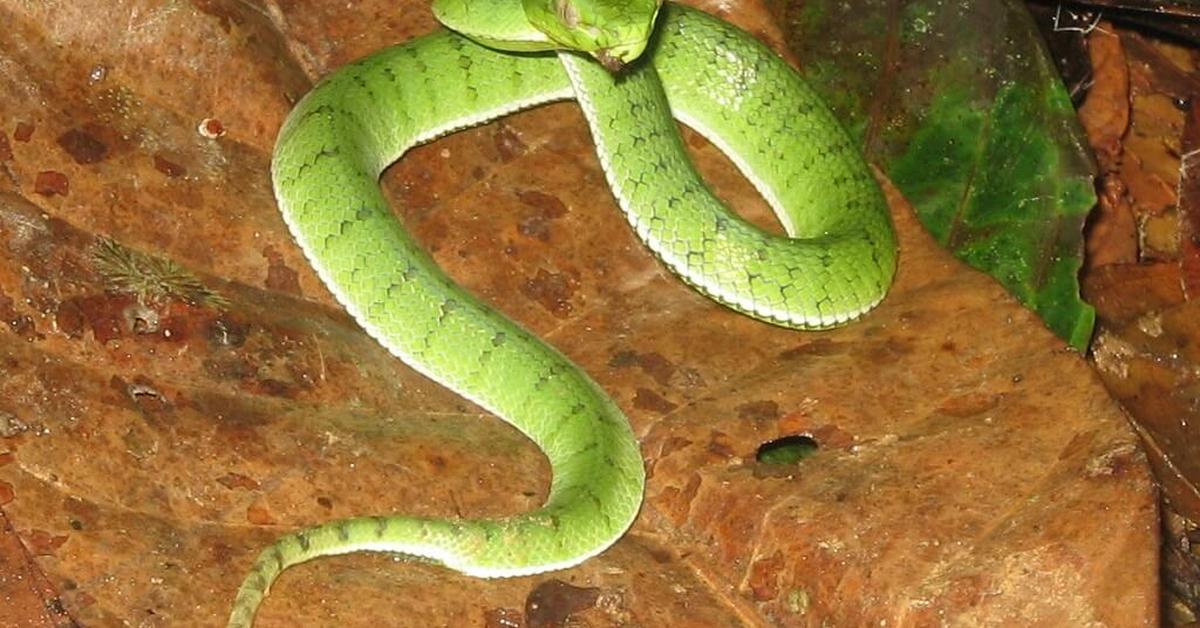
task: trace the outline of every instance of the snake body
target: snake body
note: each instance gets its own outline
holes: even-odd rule
[[[280,132],[272,168],[277,199],[288,226],[323,281],[366,331],[407,364],[515,426],[536,443],[549,459],[553,475],[546,504],[534,511],[493,521],[380,516],[335,521],[284,536],[261,553],[235,599],[230,626],[248,626],[274,578],[286,567],[317,557],[359,551],[385,551],[425,558],[474,577],[516,576],[569,567],[603,551],[629,528],[641,505],[645,475],[636,439],[621,410],[583,371],[558,352],[464,291],[439,269],[394,216],[377,183],[381,171],[411,147],[515,111],[558,100],[577,98],[585,113],[610,187],[637,234],[680,278],[714,299],[760,320],[801,329],[825,328],[850,321],[881,301],[895,269],[895,242],[883,197],[856,148],[815,93],[787,65],[742,31],[697,11],[666,4],[645,58],[616,76],[580,53],[513,54],[496,51],[457,34],[442,31],[375,54],[331,74],[296,106]],[[715,142],[732,159],[774,208],[789,237],[765,234],[725,208],[706,187],[690,163],[671,114]]]

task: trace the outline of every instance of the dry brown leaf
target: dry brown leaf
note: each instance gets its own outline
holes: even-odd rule
[[[1079,118],[1104,171],[1116,170],[1122,150],[1121,141],[1129,128],[1130,108],[1130,93],[1128,64],[1120,38],[1113,30],[1111,23],[1101,21],[1086,40],[1094,78],[1084,102],[1079,108]]]
[[[1128,64],[1121,41],[1110,23],[1100,22],[1087,39],[1087,44],[1094,80],[1078,113],[1090,145],[1095,152],[1103,173],[1098,206],[1089,220],[1085,264],[1089,269],[1111,264],[1136,262],[1138,253],[1138,232],[1131,201],[1125,184],[1115,173],[1120,170],[1123,153],[1123,140],[1129,128],[1130,110],[1130,93]]]
[[[1133,103],[1134,130],[1121,145],[1124,166],[1118,176],[1107,179],[1101,217],[1096,221],[1088,251],[1093,254],[1085,287],[1088,300],[1097,307],[1098,330],[1093,352],[1094,363],[1109,390],[1129,411],[1166,497],[1164,601],[1168,621],[1181,625],[1193,621],[1200,610],[1200,554],[1189,536],[1200,516],[1200,443],[1196,400],[1200,394],[1195,347],[1200,331],[1196,324],[1195,300],[1189,301],[1189,286],[1197,285],[1195,230],[1198,188],[1194,162],[1198,136],[1195,108],[1182,104],[1200,91],[1195,51],[1119,29],[1117,33],[1128,52],[1135,97]],[[1110,212],[1128,205],[1138,211],[1136,259],[1129,254],[1127,241],[1105,236],[1102,226]],[[1107,34],[1093,33],[1092,40],[1110,38]]]
[[[893,194],[903,251],[897,286],[881,308],[856,325],[826,333],[801,334],[762,325],[713,305],[668,275],[632,236],[613,206],[577,108],[565,103],[511,117],[417,150],[384,178],[407,223],[453,276],[566,352],[613,394],[641,436],[650,476],[646,506],[632,533],[598,559],[563,573],[484,582],[374,554],[319,560],[285,572],[264,606],[259,625],[507,625],[540,584],[556,579],[595,598],[590,608],[573,597],[561,603],[576,626],[666,626],[923,624],[1154,625],[1157,609],[1157,496],[1135,439],[1087,366],[991,281],[936,249]],[[0,194],[1,411],[23,428],[0,440],[13,462],[0,467],[13,498],[2,506],[74,618],[85,624],[217,624],[257,550],[286,528],[352,514],[390,512],[478,516],[531,509],[541,500],[549,471],[532,446],[501,424],[395,361],[359,331],[331,301],[288,237],[270,196],[266,170],[274,132],[306,81],[352,58],[432,27],[425,4],[312,2],[303,6],[209,1],[161,5],[87,0],[66,6],[1,3],[0,102],[10,153]],[[145,302],[112,290],[94,264],[99,235],[189,269],[229,305]],[[688,136],[719,191],[764,223],[764,205],[711,148]],[[820,451],[789,470],[755,462],[760,445],[795,433],[811,435]],[[64,175],[66,193],[38,194],[38,172]]]
[[[30,532],[20,535],[13,527],[1,509],[0,512],[0,600],[5,601],[0,606],[0,625],[26,628],[66,626],[72,625],[72,618],[59,599],[55,587],[33,562],[30,549],[31,541],[36,535]],[[26,540],[22,545],[22,535]]]
[[[1200,102],[1192,102],[1189,108],[1181,142],[1182,150],[1180,169],[1179,203],[1180,229],[1178,236],[1182,288],[1186,299],[1193,300],[1200,296]]]

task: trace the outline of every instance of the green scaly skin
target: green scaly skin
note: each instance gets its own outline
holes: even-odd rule
[[[456,286],[396,221],[376,182],[381,171],[413,145],[522,109],[575,96],[586,113],[609,184],[636,232],[675,273],[709,296],[750,316],[797,329],[827,328],[848,322],[878,304],[889,286],[895,269],[895,242],[883,197],[851,141],[816,95],[784,63],[743,32],[697,11],[667,4],[647,56],[653,64],[637,62],[617,79],[588,59],[573,54],[515,55],[494,51],[453,33],[438,33],[378,53],[336,72],[312,91],[288,117],[277,144],[272,170],[278,201],[290,229],[323,280],[364,329],[406,363],[517,427],[544,451],[554,472],[547,503],[537,511],[497,520],[420,519],[393,515],[336,521],[290,534],[263,550],[237,594],[229,626],[249,626],[272,581],[286,567],[317,557],[359,551],[387,551],[425,558],[475,577],[518,576],[574,566],[610,546],[630,527],[643,499],[644,470],[634,435],[624,415],[598,386],[565,357]],[[671,113],[722,148],[771,203],[791,238],[764,234],[721,205],[698,177],[682,146]]]

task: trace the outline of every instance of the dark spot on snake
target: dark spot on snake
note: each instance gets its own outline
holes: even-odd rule
[[[295,537],[299,546],[303,551],[307,553],[309,551],[311,544],[306,532],[296,533]]]
[[[602,500],[595,494],[589,491],[587,494],[595,506],[597,514],[607,522],[605,527],[609,527],[611,524],[612,518],[607,515]]]
[[[336,145],[332,146],[324,146],[321,150],[314,154],[311,164],[314,165],[321,160],[338,156],[340,153],[340,147]]]
[[[506,336],[505,332],[498,332],[492,336],[491,342],[494,347],[498,347],[502,345],[506,342]]]
[[[336,525],[337,535],[340,541],[344,542],[348,542],[350,534],[348,526],[343,522]]]
[[[576,451],[573,457],[581,455],[594,450],[598,448],[599,444],[598,440],[594,439],[587,444],[587,445],[580,449]]]

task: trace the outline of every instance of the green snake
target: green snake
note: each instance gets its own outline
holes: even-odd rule
[[[477,0],[437,0],[433,11],[452,32],[439,32],[373,54],[328,76],[297,105],[280,131],[272,167],[276,196],[286,222],[321,279],[367,332],[408,365],[506,421],[533,440],[549,459],[553,475],[546,504],[534,511],[489,521],[366,515],[290,533],[262,551],[238,592],[228,625],[248,627],[275,577],[287,567],[317,557],[360,551],[385,551],[429,560],[474,577],[509,577],[567,568],[602,552],[626,532],[641,507],[645,476],[636,437],[619,407],[571,361],[452,282],[395,218],[377,183],[382,170],[415,145],[539,104],[575,98],[585,112],[609,186],[636,233],[677,276],[716,301],[757,319],[797,329],[822,329],[846,323],[877,305],[892,283],[897,249],[884,199],[860,153],[821,100],[789,66],[744,32],[701,12],[653,0]],[[731,212],[707,189],[686,154],[673,116],[699,132],[724,151],[771,204],[788,236],[765,233]]]

